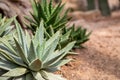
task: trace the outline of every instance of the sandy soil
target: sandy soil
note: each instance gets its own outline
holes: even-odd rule
[[[78,55],[71,56],[74,60],[65,66],[63,66],[61,71],[60,72],[63,76],[67,78],[67,80],[120,80],[120,17],[117,12],[116,16],[105,18],[104,18],[97,20],[84,20],[84,19],[71,22],[71,23],[75,23],[76,25],[80,25],[80,24],[84,27],[89,29],[87,30],[91,30],[93,31],[91,37],[90,35],[90,40],[86,43],[83,45],[87,48],[83,49],[77,49],[74,51],[78,53]]]

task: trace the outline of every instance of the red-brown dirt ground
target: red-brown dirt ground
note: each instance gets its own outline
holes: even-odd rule
[[[65,66],[63,66],[61,71],[59,71],[59,75],[60,74],[64,75],[62,76],[68,79],[66,80],[120,80],[120,12],[117,12],[112,14],[112,17],[101,18],[97,20],[90,20],[92,19],[87,20],[81,19],[74,21],[70,22],[70,24],[74,23],[77,25],[81,25],[91,31],[92,31],[92,33],[90,37],[90,40],[86,43],[83,45],[87,48],[81,49],[77,49],[74,51],[78,53],[78,55],[71,56],[74,60]]]

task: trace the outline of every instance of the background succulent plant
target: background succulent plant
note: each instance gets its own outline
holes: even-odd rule
[[[34,31],[36,31],[36,29],[38,26],[39,24],[40,26],[40,21],[43,20],[44,20],[45,24],[45,27],[48,33],[51,34],[51,30],[50,32],[51,28],[50,30],[50,24],[53,28],[54,32],[58,31],[58,30],[63,28],[68,21],[67,14],[68,11],[65,11],[65,14],[64,12],[62,16],[63,9],[64,5],[65,4],[61,4],[61,1],[58,5],[54,6],[53,5],[53,0],[50,0],[48,3],[48,0],[42,0],[39,2],[34,1],[36,0],[31,0],[33,11],[33,13],[31,13],[33,19],[29,18],[26,19],[31,22],[30,23],[31,26],[28,26]]]
[[[47,40],[46,39],[44,36],[44,27],[43,20],[40,24],[39,29],[38,27],[34,36],[31,36],[27,33],[25,34],[18,23],[18,22],[15,21],[17,30],[17,36],[14,37],[15,46],[16,45],[14,49],[13,45],[10,45],[9,41],[4,38],[1,38],[0,41],[3,43],[1,44],[0,45],[0,68],[7,71],[7,72],[3,74],[0,76],[0,80],[5,80],[10,79],[15,80],[19,79],[20,80],[65,80],[65,79],[58,75],[51,73],[59,69],[60,67],[61,66],[69,62],[71,59],[64,58],[72,47],[74,46],[75,42],[71,42],[66,46],[62,49],[60,50],[56,50],[56,48],[60,38],[60,31],[58,31],[51,37]]]
[[[1,13],[0,15],[0,37],[2,37],[8,35],[11,31],[13,27],[14,26],[11,26],[12,21],[13,23],[14,17],[9,19],[5,18],[7,17],[2,17]]]
[[[91,32],[90,31],[87,35],[87,30],[80,27],[80,28],[77,29],[79,30],[75,30],[73,25],[72,27],[71,25],[71,28],[67,28],[66,25],[68,22],[70,18],[69,19],[67,15],[68,11],[69,10],[63,11],[64,5],[65,4],[61,4],[61,1],[58,5],[54,6],[53,5],[53,1],[51,0],[49,2],[46,0],[41,0],[41,2],[36,2],[35,0],[31,0],[33,12],[32,14],[31,12],[32,18],[27,17],[27,19],[30,23],[30,26],[29,26],[32,30],[34,34],[37,28],[38,26],[39,28],[40,22],[42,19],[45,23],[44,22],[44,26],[46,30],[46,37],[48,37],[48,40],[56,31],[60,30],[63,32],[61,32],[62,34],[61,39],[59,43],[58,48],[60,49],[65,46],[70,42],[68,41],[72,42],[70,41],[76,41],[76,43],[74,47],[75,49],[76,47],[79,48],[83,45],[82,44],[89,40],[89,37]],[[61,12],[66,12],[64,13]]]
[[[83,27],[78,27],[76,30],[74,25],[72,26],[71,27],[66,29],[66,27],[63,34],[68,33],[69,31],[69,36],[68,34],[69,38],[66,38],[66,41],[63,41],[62,45],[64,46],[65,42],[67,44],[69,42],[76,41],[76,42],[73,48],[81,48],[85,46],[81,45],[89,40],[89,36],[91,35],[91,32],[87,32],[87,29],[81,28]]]

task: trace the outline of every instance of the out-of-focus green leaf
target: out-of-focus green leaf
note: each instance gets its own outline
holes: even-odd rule
[[[0,16],[0,37],[3,37],[9,35],[11,33],[13,27],[11,26],[11,23],[12,23],[15,17],[13,17],[9,19],[5,17],[3,19],[2,16]],[[0,14],[1,15],[1,14]]]

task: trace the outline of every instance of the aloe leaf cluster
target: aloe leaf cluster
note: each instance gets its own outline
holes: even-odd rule
[[[5,16],[4,19],[0,13],[0,37],[2,37],[8,35],[11,31],[13,27],[11,25],[12,21],[13,23],[14,17],[10,19],[7,19]]]
[[[46,24],[44,24],[47,31],[50,35],[52,34],[50,26],[52,26],[54,32],[56,32],[58,30],[63,28],[68,21],[67,14],[68,11],[64,11],[66,12],[62,15],[63,7],[64,9],[64,4],[61,4],[61,1],[58,5],[54,6],[53,5],[53,0],[50,0],[48,3],[48,0],[42,0],[39,2],[34,1],[36,0],[31,0],[32,5],[33,13],[31,13],[32,18],[30,18],[26,17],[28,21],[29,21],[31,26],[28,26],[34,31],[36,31],[37,27],[40,27],[37,25],[39,25],[41,20],[43,19],[45,23]]]
[[[58,48],[60,49],[65,46],[70,42],[68,41],[72,42],[70,41],[76,41],[76,43],[74,47],[75,49],[75,47],[79,48],[83,45],[82,44],[89,40],[89,37],[91,32],[88,33],[88,35],[86,29],[82,29],[81,27],[76,30],[75,31],[74,26],[71,26],[71,28],[65,28],[67,27],[66,23],[67,24],[70,19],[70,17],[69,19],[67,15],[68,11],[67,9],[65,12],[64,8],[64,4],[61,4],[61,2],[55,6],[53,6],[53,2],[52,0],[48,1],[46,0],[42,0],[39,2],[34,1],[36,0],[31,0],[33,12],[31,14],[32,18],[26,17],[27,19],[30,23],[30,25],[28,26],[33,32],[34,34],[36,31],[37,27],[39,27],[41,19],[42,20],[45,22],[44,24],[46,31],[46,37],[48,37],[48,39],[56,32],[59,30],[62,30],[61,34],[62,33],[61,39],[58,46],[59,46]]]
[[[75,46],[72,48],[83,48],[85,46],[81,45],[89,40],[89,36],[91,35],[91,32],[87,32],[87,29],[80,27],[79,26],[76,30],[74,25],[64,31],[64,33],[66,33],[70,32],[69,39],[67,39],[67,41],[72,42],[72,41],[76,41]]]
[[[6,72],[0,76],[0,80],[9,80],[7,79],[16,80],[66,80],[59,75],[57,75],[53,74],[54,71],[59,70],[61,66],[69,62],[72,59],[65,58],[65,57],[71,48],[74,46],[75,42],[76,41],[71,42],[66,46],[62,49],[60,50],[56,50],[57,45],[60,39],[60,31],[58,31],[47,40],[44,35],[45,33],[44,23],[45,22],[41,21],[39,28],[37,28],[35,35],[31,35],[31,37],[27,32],[25,33],[21,28],[21,27],[17,21],[15,19],[17,34],[18,35],[13,37],[14,39],[15,46],[11,45],[8,40],[4,39],[6,38],[1,38],[0,41],[3,43],[1,44],[0,45],[0,69],[2,69],[8,71]]]

